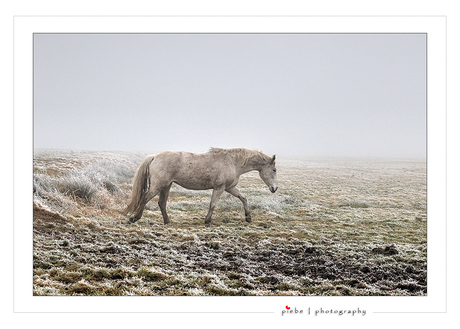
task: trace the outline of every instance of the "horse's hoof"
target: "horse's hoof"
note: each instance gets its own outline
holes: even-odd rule
[[[211,225],[211,221],[205,221],[205,226],[209,227]]]
[[[245,221],[246,219],[246,222],[251,223],[252,221],[251,217],[246,217]]]
[[[139,219],[137,219],[133,217],[129,218],[129,220],[130,223],[134,223]]]

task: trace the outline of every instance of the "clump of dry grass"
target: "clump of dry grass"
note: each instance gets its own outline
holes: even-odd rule
[[[99,209],[109,207],[118,202],[120,198],[125,197],[123,189],[127,189],[133,178],[138,163],[142,156],[138,154],[104,154],[84,152],[80,153],[76,152],[47,152],[42,151],[37,154],[34,160],[34,179],[33,183],[34,201],[53,210],[63,212],[75,211],[81,207],[92,206]]]

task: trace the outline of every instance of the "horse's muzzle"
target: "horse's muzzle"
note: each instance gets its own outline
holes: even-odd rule
[[[269,190],[273,193],[275,193],[277,191],[278,187],[270,187]]]

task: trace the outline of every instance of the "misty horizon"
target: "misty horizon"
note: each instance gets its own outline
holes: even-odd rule
[[[229,148],[244,147],[287,158],[346,157],[426,158],[426,34],[34,34],[34,148],[99,151],[136,151],[154,153],[166,150],[205,152],[211,147]]]

